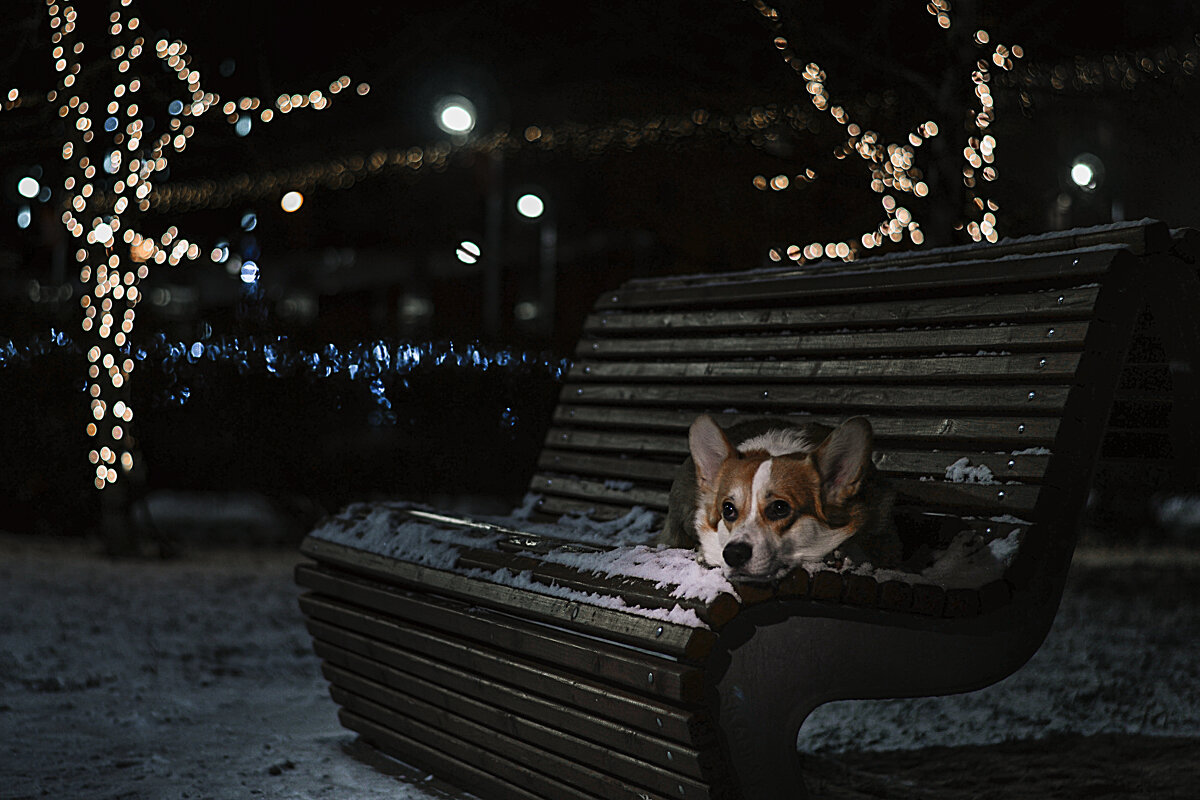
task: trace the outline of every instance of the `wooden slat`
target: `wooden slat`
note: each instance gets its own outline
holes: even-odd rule
[[[709,629],[684,626],[626,612],[537,593],[363,551],[309,536],[302,542],[301,552],[310,558],[376,579],[411,587],[420,587],[479,605],[517,614],[579,631],[602,630],[611,638],[671,656],[698,659],[706,655],[715,638]],[[374,591],[383,600],[387,593]]]
[[[573,450],[581,449],[630,454],[649,453],[687,457],[686,433],[696,416],[693,412],[561,405],[553,412],[555,426],[548,431],[545,446]],[[1059,424],[1057,419],[1037,417],[1001,417],[944,415],[927,417],[870,417],[876,440],[919,440],[933,442],[981,441],[1003,450],[1052,445]],[[845,418],[820,415],[793,417],[796,422],[817,422],[829,425],[838,425]],[[718,422],[726,427],[734,422],[759,418],[761,415],[713,414]],[[664,435],[640,431],[668,432],[675,435]],[[586,426],[602,430],[585,430],[578,426]]]
[[[646,312],[611,312],[589,314],[583,330],[590,336],[615,336],[637,334],[661,334],[667,331],[685,331],[690,333],[790,331],[941,324],[967,319],[977,324],[1078,319],[1090,316],[1099,288],[1092,286],[1051,291],[969,297],[957,297],[783,308]],[[585,354],[594,342],[586,339],[581,349]]]
[[[776,409],[785,414],[805,410],[827,409],[847,415],[872,411],[929,410],[1034,413],[1054,413],[1060,411],[1069,392],[1068,385],[1050,385],[1040,382],[1020,385],[881,386],[867,385],[777,384],[730,385],[570,383],[561,390],[560,402],[615,405],[689,407],[699,410],[733,408],[761,411]]]
[[[910,265],[945,265],[957,262],[996,262],[1000,265],[1011,262],[1011,257],[1022,255],[1065,255],[1070,251],[1086,248],[1107,247],[1127,249],[1135,255],[1163,252],[1169,248],[1183,250],[1179,257],[1187,258],[1190,229],[1171,230],[1164,222],[1152,220],[1138,220],[1095,228],[1080,228],[1005,240],[982,248],[978,245],[964,245],[867,257],[851,263],[828,261],[792,267],[776,267],[749,273],[753,275],[818,275],[868,271],[887,271]],[[628,285],[643,288],[702,286],[721,279],[732,280],[747,277],[747,270],[726,273],[642,278],[629,281]]]
[[[737,598],[728,594],[719,594],[711,600],[698,600],[678,591],[680,585],[660,580],[650,580],[624,575],[610,575],[565,565],[555,555],[577,556],[582,553],[602,553],[615,547],[530,534],[465,517],[440,514],[410,507],[395,508],[394,513],[411,518],[434,522],[427,535],[430,544],[444,544],[453,548],[459,553],[455,568],[459,570],[475,569],[527,574],[531,580],[549,587],[560,587],[590,595],[604,595],[620,599],[628,606],[649,609],[672,609],[678,607],[691,611],[713,630],[719,629],[738,612]],[[660,500],[665,510],[665,494],[656,491],[630,490],[602,485],[603,490],[614,492],[613,498],[628,498],[630,502],[652,506]],[[538,487],[549,490],[553,484],[553,478],[535,478]],[[464,537],[477,539],[479,546],[475,547],[462,541]],[[441,533],[445,529],[454,530],[454,536],[448,539]],[[506,538],[496,542],[493,533],[505,534]]]
[[[587,741],[477,700],[446,692],[436,685],[414,678],[400,686],[389,686],[328,663],[322,671],[333,685],[355,695],[367,698],[407,718],[454,732],[460,738],[508,757],[528,768],[552,775],[572,785],[609,797],[636,797],[636,792],[644,790],[666,794],[684,786],[686,796],[704,798],[711,796],[708,788],[698,778],[660,767],[619,752],[605,745]]]
[[[951,537],[962,531],[970,530],[990,541],[994,538],[1004,539],[1015,530],[1027,531],[1034,523],[1008,520],[1010,515],[991,514],[986,516],[979,516],[932,511],[924,508],[899,504],[895,507],[897,515],[904,517],[915,524],[931,528],[941,528]],[[947,543],[932,539],[929,544],[933,546]],[[1011,515],[1012,519],[1021,520],[1015,515]],[[914,576],[914,582],[918,582],[919,578]],[[1009,521],[998,521],[992,517]]]
[[[928,476],[937,478],[944,477],[948,468],[962,457],[969,458],[969,467],[985,466],[992,472],[996,480],[1004,482],[1012,481],[1031,482],[1039,481],[1044,474],[1050,456],[1033,454],[1014,455],[1002,453],[979,452],[959,448],[955,450],[941,450],[934,452],[877,449],[874,455],[875,465],[885,474],[895,477],[913,477]]]
[[[580,342],[576,352],[577,358],[675,358],[688,356],[715,359],[746,357],[791,357],[932,354],[948,352],[974,354],[978,351],[1059,350],[1078,349],[1084,342],[1088,326],[1087,321],[928,330],[882,331],[847,331],[843,333],[820,333],[779,335],[745,334],[737,336],[707,337],[675,336],[671,338],[612,338]]]
[[[1066,381],[1074,375],[1079,361],[1079,354],[1058,352],[1040,354],[815,360],[735,361],[714,361],[708,362],[678,361],[646,362],[577,360],[570,370],[568,381],[683,381],[723,382],[810,381],[958,382],[1012,380],[1043,381]]]
[[[599,714],[630,730],[634,729],[680,743],[701,746],[712,738],[711,724],[695,709],[672,705],[663,700],[641,695],[595,678],[511,654],[480,643],[441,633],[313,595],[301,599],[310,634],[342,649],[398,666],[407,670],[421,672],[420,664],[450,665],[469,674],[483,675],[515,687],[528,687],[544,698],[592,714]]]
[[[407,736],[343,708],[338,714],[339,720],[344,727],[359,734],[368,742],[389,755],[443,777],[446,781],[484,797],[503,797],[512,800],[550,800],[547,796],[533,793],[527,788],[524,775],[518,774],[513,778],[520,783],[510,782],[479,767],[484,761],[477,749],[464,752],[455,745],[455,756],[440,749],[438,745],[451,739],[434,729],[413,731],[414,736]]]
[[[548,447],[542,450],[537,463],[539,469],[564,473],[618,478],[663,484],[673,482],[681,460],[658,461],[618,456],[608,456],[585,453],[564,451]]]
[[[495,541],[496,548],[504,552],[545,553],[556,550],[563,552],[599,552],[610,549],[599,545],[555,537],[542,532],[534,533],[521,529],[461,515],[436,512],[401,503],[397,512],[408,518],[430,523],[439,528],[456,530],[458,535],[483,539],[490,538],[496,533],[503,537]],[[432,532],[430,536],[440,536]]]
[[[693,611],[696,616],[716,631],[734,617],[739,609],[736,598],[729,594],[721,594],[711,601],[672,596],[677,584],[618,575],[608,576],[578,570],[524,553],[501,552],[480,548],[462,549],[457,566],[462,569],[507,570],[516,573],[525,572],[535,581],[551,586],[557,586],[588,594],[600,594],[621,598],[627,605],[648,608],[671,609],[677,607]],[[589,499],[603,497],[594,486],[580,486],[581,481],[561,477],[562,493]],[[637,505],[657,508],[660,501],[662,511],[666,508],[666,492],[655,492],[662,497],[637,500]],[[533,484],[546,486],[546,492],[553,486],[544,484],[549,478],[540,480],[535,476]],[[619,499],[623,496],[618,492],[612,496]]]
[[[1009,513],[1019,516],[1033,514],[1040,491],[1040,487],[1018,484],[976,484],[904,479],[893,479],[893,486],[901,497],[933,510],[959,510],[976,512],[987,511],[998,515]]]
[[[667,504],[667,493],[665,489],[634,487],[628,489],[614,488],[610,482],[594,481],[563,476],[537,474],[531,480],[529,486],[531,491],[539,493],[550,493],[585,499],[593,499],[603,502],[620,505],[639,506],[657,510],[665,511]]]
[[[615,721],[543,698],[537,694],[538,686],[511,686],[454,667],[417,656],[315,623],[313,629],[315,653],[327,663],[370,679],[395,690],[416,695],[458,714],[460,697],[494,705],[499,713],[509,712],[552,729],[566,731],[583,739],[602,743],[614,751],[649,763],[658,767],[698,778],[711,774],[714,758],[689,745],[634,730]],[[325,636],[359,639],[353,643],[358,651],[343,649]],[[373,653],[373,659],[359,654],[364,648]]]
[[[674,701],[693,701],[699,696],[701,675],[698,668],[632,649],[591,639],[523,620],[445,604],[317,570],[297,570],[297,578],[300,585],[342,601],[379,609],[391,616],[420,625],[454,631],[463,637],[519,655],[581,672],[592,671],[601,678],[636,691]],[[308,598],[304,603],[305,613],[326,618],[346,609],[317,598]],[[338,617],[344,624],[379,625],[380,619],[346,620]]]
[[[1046,282],[1062,286],[1076,285],[1103,275],[1116,259],[1129,256],[1126,252],[1115,248],[1013,258],[1003,262],[973,261],[934,265],[924,264],[877,270],[848,268],[824,273],[797,271],[785,272],[743,273],[725,280],[714,278],[688,286],[669,285],[659,288],[631,282],[618,290],[601,296],[595,305],[597,310],[612,308],[663,308],[707,305],[718,299],[725,303],[786,302],[801,298],[818,301],[857,295],[866,297],[913,296],[952,291],[957,293],[976,292],[985,287],[995,287],[998,292],[1006,285]]]
[[[1038,481],[1044,472],[1049,456],[1032,454],[1014,455],[965,449],[931,452],[877,448],[874,454],[875,465],[886,474],[903,477],[944,476],[946,469],[961,457],[968,457],[971,466],[987,466],[998,480]],[[538,460],[538,469],[561,474],[619,478],[668,486],[675,478],[680,461],[659,461],[576,452],[545,448]]]
[[[351,722],[356,718],[371,722],[380,729],[398,734],[405,739],[421,741],[456,760],[475,764],[484,771],[506,782],[520,786],[529,791],[537,798],[572,800],[601,800],[605,794],[580,789],[543,773],[513,759],[509,753],[498,752],[462,737],[460,729],[464,724],[447,716],[430,724],[400,714],[376,702],[333,685],[330,691],[333,701],[345,709],[340,715],[345,726],[358,730]],[[568,765],[559,763],[560,759],[547,754],[546,762],[561,766],[564,772],[571,774]],[[623,794],[631,800],[636,800],[636,795]],[[446,780],[453,780],[453,775],[443,775]],[[405,759],[402,750],[396,756]]]
[[[559,496],[548,496],[538,500],[537,509],[546,519],[558,519],[565,515],[577,516],[582,515],[596,520],[609,521],[620,518],[630,512],[632,506],[607,503],[594,500],[582,500],[567,498]]]
[[[1037,487],[1020,484],[963,484],[931,480],[894,479],[893,483],[896,490],[909,497],[928,504],[932,507],[976,510],[987,509],[1000,513],[1009,508],[1014,513],[1031,513],[1038,493]],[[623,506],[636,504],[619,493],[601,489],[602,485],[594,482],[563,477],[547,478],[537,476],[530,482],[530,490],[549,496],[571,498],[585,502],[597,502]],[[646,491],[636,505],[666,512],[667,505],[667,491],[662,491],[652,494]]]

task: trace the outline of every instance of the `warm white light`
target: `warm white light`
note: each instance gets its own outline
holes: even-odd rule
[[[481,251],[479,247],[476,243],[469,241],[463,241],[458,246],[456,252],[456,256],[463,264],[475,264],[479,259],[481,255]]]
[[[438,126],[447,133],[462,134],[470,132],[475,127],[475,107],[469,100],[460,96],[451,96],[443,98],[436,106],[436,118]]]
[[[24,176],[17,183],[17,191],[23,197],[31,199],[36,197],[40,190],[40,184],[36,179],[30,176]]]
[[[545,206],[541,198],[534,194],[523,194],[517,201],[517,209],[520,214],[526,218],[535,219],[539,217],[543,214]]]
[[[281,206],[284,211],[289,213],[297,211],[302,205],[304,201],[303,195],[297,191],[289,191],[281,198]]]
[[[103,244],[109,242],[113,237],[113,230],[109,224],[101,222],[94,229],[95,242]]]
[[[1086,163],[1078,162],[1073,165],[1071,172],[1071,177],[1073,182],[1080,187],[1086,187],[1090,185],[1094,178],[1094,173],[1092,167]]]
[[[1103,163],[1095,155],[1088,153],[1082,153],[1075,158],[1070,169],[1070,179],[1079,188],[1086,192],[1094,192],[1103,181],[1105,171]]]

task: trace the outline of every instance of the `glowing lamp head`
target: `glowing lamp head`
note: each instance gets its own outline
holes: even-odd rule
[[[1087,163],[1077,162],[1072,166],[1071,173],[1072,180],[1078,187],[1085,187],[1092,183],[1094,176],[1093,169]]]
[[[281,206],[284,211],[290,213],[297,211],[302,205],[304,201],[304,197],[299,191],[288,191],[281,199]]]
[[[31,176],[26,176],[19,179],[17,183],[17,191],[23,197],[30,199],[37,197],[41,188],[39,182]]]
[[[1091,192],[1096,190],[1103,180],[1104,174],[1104,168],[1102,162],[1095,156],[1089,153],[1083,153],[1075,158],[1070,169],[1070,179],[1075,186],[1085,192]]]
[[[527,193],[518,198],[516,205],[519,213],[526,218],[533,219],[539,218],[544,213],[545,207],[544,202],[537,194]]]
[[[468,133],[476,126],[476,112],[474,104],[465,97],[454,95],[442,98],[437,104],[435,110],[435,119],[439,128],[448,134],[464,135]]]
[[[456,256],[461,263],[468,264],[473,264],[477,263],[481,256],[481,251],[479,246],[475,243],[471,241],[461,241],[456,250]]]

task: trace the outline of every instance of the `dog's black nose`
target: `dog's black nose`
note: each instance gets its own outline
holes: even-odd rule
[[[750,558],[752,554],[752,546],[744,542],[734,542],[727,545],[723,551],[723,557],[725,561],[730,567],[737,568],[746,563]]]

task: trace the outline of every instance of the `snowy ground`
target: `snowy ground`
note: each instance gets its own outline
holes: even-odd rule
[[[0,535],[0,797],[7,798],[382,798],[420,800],[453,796],[442,784],[410,770],[388,775],[352,756],[354,736],[339,727],[299,615],[290,569],[297,559],[293,551],[207,550],[171,562],[101,559],[90,544]],[[831,705],[817,711],[801,733],[807,773],[817,796],[837,798],[1111,797],[1192,798],[1200,778],[1200,555],[1185,550],[1138,557],[1089,550],[1078,555],[1062,610],[1044,647],[1022,671],[993,688],[961,697]]]

